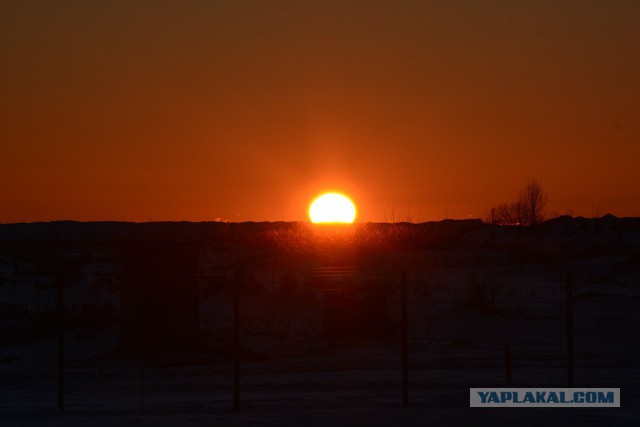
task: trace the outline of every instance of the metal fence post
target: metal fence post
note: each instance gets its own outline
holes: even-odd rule
[[[140,395],[139,406],[140,404],[140,411],[144,413],[144,395],[145,391],[144,380],[144,360],[141,356],[140,360],[139,373],[140,387],[139,391]]]
[[[504,349],[505,371],[505,381],[506,385],[511,385],[512,381],[512,357],[511,344],[505,344]]]
[[[65,355],[64,340],[65,335],[64,296],[64,281],[61,277],[57,277],[57,295],[56,310],[58,327],[57,346],[57,371],[58,393],[58,410],[64,410],[65,379],[64,364]]]
[[[574,383],[574,348],[573,305],[573,296],[574,278],[571,270],[567,270],[566,287],[566,307],[567,347],[567,381],[568,387],[573,387]]]
[[[240,406],[240,327],[240,309],[239,305],[240,295],[240,286],[241,282],[239,272],[234,272],[233,295],[233,411],[238,413]]]
[[[407,407],[409,403],[409,387],[408,364],[408,311],[407,307],[408,301],[408,296],[407,275],[405,271],[402,271],[401,276],[401,339],[402,361],[402,396],[403,406]]]

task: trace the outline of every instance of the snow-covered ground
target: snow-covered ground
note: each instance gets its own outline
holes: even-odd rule
[[[634,250],[640,247],[637,231],[621,232],[610,219],[594,225],[588,222],[550,225],[541,235],[523,236],[521,230],[479,227],[462,236],[463,243],[491,245],[393,254],[388,263],[355,269],[331,280],[317,280],[310,268],[255,265],[243,272],[250,287],[241,297],[241,413],[231,412],[232,385],[231,338],[234,274],[228,267],[240,255],[221,246],[202,253],[197,304],[200,349],[175,354],[147,353],[143,357],[120,351],[123,314],[119,263],[101,248],[65,288],[69,320],[65,344],[66,412],[56,412],[55,278],[32,262],[13,262],[7,254],[0,256],[0,405],[0,424],[9,426],[64,425],[160,425],[385,425],[640,425],[640,359],[640,270]],[[504,386],[505,344],[511,345],[513,386],[564,386],[566,382],[566,290],[567,268],[574,272],[575,385],[621,387],[622,409],[468,409],[468,386]],[[411,407],[401,408],[400,303],[400,270],[407,271],[409,294],[409,355]],[[582,245],[587,253],[612,250],[610,254],[561,261],[516,262],[521,249],[552,253],[554,246],[566,252]],[[328,306],[357,307],[367,302],[369,309],[333,311],[349,339],[336,339],[325,335]],[[355,339],[369,321],[389,328],[386,334]],[[328,296],[324,287],[343,289]],[[341,292],[352,292],[348,298],[333,298]],[[434,263],[457,268],[433,268]]]
[[[468,390],[457,392],[439,392],[437,396],[427,396],[405,409],[395,402],[372,399],[366,402],[347,400],[336,406],[336,402],[341,396],[326,396],[303,406],[292,404],[296,396],[265,394],[255,401],[245,402],[239,413],[232,412],[229,404],[213,405],[206,406],[192,403],[171,403],[150,407],[142,411],[131,409],[122,410],[72,409],[61,412],[53,411],[3,412],[0,419],[3,426],[14,427],[58,426],[73,427],[124,427],[155,426],[159,427],[240,426],[325,427],[329,426],[364,427],[415,426],[572,426],[589,427],[612,426],[636,426],[640,424],[640,400],[637,394],[627,393],[622,389],[621,408],[542,408],[530,409],[508,408],[468,408]]]

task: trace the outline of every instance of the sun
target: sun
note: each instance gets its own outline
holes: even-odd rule
[[[342,194],[338,193],[325,193],[315,199],[311,204],[309,208],[309,216],[312,223],[353,223],[356,216],[356,208],[354,204],[349,198]]]

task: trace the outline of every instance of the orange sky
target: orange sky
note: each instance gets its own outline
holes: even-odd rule
[[[534,176],[548,189],[550,210],[587,216],[608,213],[640,217],[640,1],[443,2],[323,1],[314,6],[302,1],[5,1],[0,2],[0,223],[66,219],[85,220],[306,220],[306,207],[313,196],[326,189],[341,189],[355,198],[361,221],[381,221],[395,211],[396,220],[433,220],[482,216],[489,206],[510,199],[526,180]]]

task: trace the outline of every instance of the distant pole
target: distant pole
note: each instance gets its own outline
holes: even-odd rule
[[[409,386],[408,363],[408,312],[407,307],[408,301],[407,276],[405,271],[402,271],[401,276],[401,340],[402,362],[402,396],[403,406],[406,407],[409,405]]]
[[[58,328],[57,345],[57,370],[58,392],[58,410],[64,410],[65,377],[64,366],[65,353],[64,344],[65,331],[64,318],[64,280],[59,275],[57,278],[57,300],[56,307]]]
[[[505,371],[505,381],[506,385],[511,385],[512,381],[512,357],[511,344],[505,344],[504,349]]]
[[[573,387],[574,383],[574,343],[573,310],[573,296],[574,278],[571,270],[567,270],[566,289],[566,315],[567,337],[567,379],[568,387]]]
[[[241,282],[239,273],[237,271],[234,275],[233,298],[233,411],[238,413],[240,406],[240,327],[240,309],[239,305],[240,295],[240,284]]]

